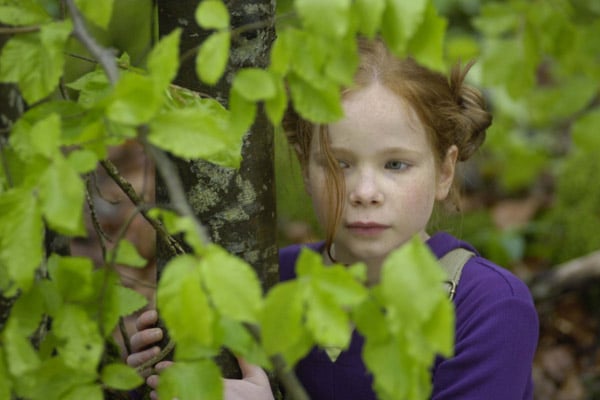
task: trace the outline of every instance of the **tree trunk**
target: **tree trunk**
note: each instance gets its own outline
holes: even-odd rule
[[[197,217],[208,229],[212,240],[234,254],[244,259],[254,267],[266,289],[278,281],[278,274],[273,156],[273,129],[263,111],[259,110],[254,124],[245,137],[242,152],[242,162],[239,170],[234,170],[198,160],[187,162],[175,159],[189,201]],[[195,57],[188,57],[182,64],[175,82],[180,86],[210,95],[226,105],[233,72],[245,67],[265,67],[268,62],[268,53],[275,36],[274,29],[271,23],[265,23],[262,28],[247,31],[232,41],[229,64],[223,78],[213,88],[199,83],[195,71]],[[162,37],[178,27],[183,29],[179,54],[185,54],[199,45],[210,33],[199,28],[193,18],[198,0],[158,0],[159,32]],[[225,2],[231,14],[232,29],[258,21],[272,21],[276,7],[271,0],[230,0]],[[229,357],[224,357],[230,360],[220,363],[226,377],[240,374],[236,362]],[[159,242],[157,252],[158,276],[169,256],[169,254]],[[157,203],[168,203],[168,194],[163,183],[157,178]]]

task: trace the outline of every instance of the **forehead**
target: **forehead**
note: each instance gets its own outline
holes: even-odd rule
[[[329,125],[328,131],[332,147],[345,146],[374,146],[385,147],[389,145],[400,146],[422,150],[429,147],[426,132],[416,113],[406,100],[376,82],[368,86],[349,93],[344,97],[343,102],[344,117],[340,120]]]

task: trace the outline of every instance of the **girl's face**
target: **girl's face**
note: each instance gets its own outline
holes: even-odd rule
[[[425,228],[430,218],[435,200],[443,200],[447,195],[453,179],[457,151],[455,146],[451,147],[440,165],[436,165],[435,156],[424,128],[413,109],[401,98],[376,82],[369,86],[351,93],[343,100],[344,118],[329,126],[330,147],[342,170],[346,189],[344,209],[334,240],[333,254],[337,261],[347,263],[362,261],[368,265],[371,279],[377,279],[382,261],[390,252],[406,242],[414,235],[419,235],[426,240]],[[326,161],[320,150],[318,134],[314,134],[312,141],[308,166],[305,172],[305,183],[320,222],[324,224],[327,219],[328,207],[326,181]]]

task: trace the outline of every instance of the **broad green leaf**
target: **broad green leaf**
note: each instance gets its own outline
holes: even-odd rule
[[[306,28],[308,30],[320,35],[323,35],[331,39],[339,39],[347,34],[349,27],[351,0],[330,0],[326,1],[318,0],[295,0],[294,5]]]
[[[204,248],[205,244],[201,240],[196,231],[195,221],[187,217],[182,217],[171,211],[164,209],[154,208],[149,211],[149,215],[153,218],[161,220],[167,230],[171,234],[175,234],[183,232],[185,240],[196,252],[200,252]]]
[[[418,28],[413,37],[409,40],[408,47],[408,53],[422,64],[430,68],[440,71],[445,71],[444,54],[444,36],[447,24],[446,20],[438,15],[433,4],[429,3],[426,8],[423,21]]]
[[[126,73],[121,76],[116,86],[112,96],[112,100],[107,108],[107,114],[110,119],[118,123],[129,125],[138,125],[147,122],[156,115],[162,103],[162,89],[156,85],[154,80],[150,77],[132,73]]]
[[[79,400],[83,399],[90,400],[103,400],[104,396],[103,391],[101,386],[97,384],[92,384],[90,383],[77,386],[70,390],[63,396],[61,396],[62,400]]]
[[[294,62],[290,64],[291,70],[305,81],[310,83],[315,87],[327,91],[331,83],[331,79],[324,79],[324,71],[330,60],[331,53],[336,51],[332,49],[330,41],[323,37],[306,32],[294,30],[289,30],[287,42],[293,55]]]
[[[384,309],[374,298],[370,297],[353,309],[352,319],[355,323],[358,330],[366,339],[368,341],[372,343],[382,343],[390,340],[390,333],[385,318]]]
[[[379,30],[386,5],[386,0],[356,0],[353,5],[353,10],[355,15],[359,22],[359,29],[362,34],[369,38],[373,38],[377,32]]]
[[[230,34],[227,30],[214,33],[203,42],[198,52],[196,60],[196,72],[199,78],[208,85],[213,85],[217,83],[223,74],[228,62],[230,46]]]
[[[85,186],[77,171],[73,170],[69,164],[61,157],[57,157],[54,161],[47,169],[40,181],[40,203],[44,217],[51,228],[60,233],[71,235],[85,234],[85,230],[83,224],[83,207],[85,196]]]
[[[17,287],[28,290],[33,282],[35,271],[42,261],[43,248],[43,236],[44,228],[39,207],[35,198],[28,190],[12,189],[0,194],[0,270],[6,271],[12,287],[2,287],[5,296],[13,296]]]
[[[161,38],[160,42],[153,48],[148,57],[147,65],[150,73],[159,87],[166,87],[175,77],[177,73],[179,65],[179,45],[181,33],[181,29],[175,29],[165,37]]]
[[[76,80],[67,84],[66,86],[80,92],[77,101],[79,105],[86,109],[91,109],[109,96],[112,91],[111,86],[105,73],[100,69],[96,69],[80,77]]]
[[[98,298],[92,306],[97,307],[98,302],[102,302],[101,315],[101,324],[102,332],[107,336],[109,336],[117,324],[119,317],[129,315],[139,310],[147,304],[146,298],[140,293],[134,290],[121,285],[119,275],[115,272],[109,269],[95,271],[93,278]]]
[[[417,31],[424,19],[427,6],[430,0],[415,0],[411,1],[397,0],[387,0],[387,6],[383,16],[381,31],[384,38],[391,51],[398,55],[404,55],[409,41]]]
[[[223,383],[219,368],[210,360],[186,361],[177,362],[165,370],[161,375],[158,390],[158,396],[162,399],[197,400],[200,393],[202,400],[223,400]]]
[[[317,343],[322,346],[332,346],[345,348],[350,344],[351,332],[348,315],[343,310],[331,294],[318,289],[317,282],[314,282],[307,298],[306,325]]]
[[[262,100],[266,100],[274,97],[276,93],[275,78],[272,74],[265,70],[257,68],[244,68],[237,73],[233,81],[232,88],[246,99],[254,102]]]
[[[288,365],[293,365],[310,350],[313,345],[308,332],[304,324],[304,301],[301,288],[296,280],[281,283],[273,287],[269,292],[266,297],[261,319],[261,330],[263,346],[268,355],[282,354]]]
[[[423,326],[421,336],[431,348],[433,353],[439,354],[449,358],[453,353],[454,349],[454,312],[452,303],[449,301],[440,301],[428,320]]]
[[[6,354],[6,361],[8,365],[8,369],[13,376],[18,376],[39,367],[40,363],[39,357],[32,345],[27,335],[22,334],[18,326],[9,320],[1,336]]]
[[[269,70],[283,77],[289,70],[292,57],[294,53],[294,41],[295,31],[288,29],[279,32],[271,48],[270,61]]]
[[[75,3],[81,12],[85,17],[87,21],[95,24],[102,28],[107,29],[112,16],[114,0],[104,0],[100,1],[94,0],[75,0]]]
[[[43,25],[39,32],[16,35],[9,40],[4,46],[0,56],[2,60],[0,64],[0,82],[16,82],[24,98],[29,104],[33,104],[47,96],[56,88],[63,72],[64,60],[64,47],[72,29],[70,21],[62,21]]]
[[[579,149],[584,150],[596,149],[600,148],[600,110],[597,109],[584,115],[575,122],[572,128],[572,137],[575,144]]]
[[[401,335],[400,337],[391,337],[388,341],[381,343],[374,343],[367,339],[364,346],[362,356],[365,364],[374,377],[374,381],[373,386],[377,394],[377,398],[382,400],[401,399],[407,398],[408,391],[411,384],[409,379],[410,371],[416,367],[406,352],[410,346]]]
[[[44,297],[39,285],[35,285],[28,291],[22,292],[11,308],[10,317],[11,323],[25,336],[31,335],[35,330],[39,328],[41,322],[46,309],[44,302]]]
[[[230,132],[229,127],[229,117],[226,110],[217,104],[200,107],[170,110],[159,115],[150,122],[150,132],[147,139],[154,145],[185,159],[204,159],[224,166],[233,167],[239,166],[241,154],[242,135],[238,132]],[[238,137],[231,137],[236,133]]]
[[[41,4],[35,0],[4,0],[0,2],[0,20],[3,24],[15,26],[32,25],[40,25],[51,21],[52,19]]]
[[[254,122],[256,116],[257,106],[255,102],[247,99],[241,95],[238,91],[232,90],[230,94],[229,103],[230,111],[229,132],[237,135],[240,137],[246,133],[251,127]],[[231,165],[237,168],[240,165]],[[236,158],[233,162],[237,162]]]
[[[220,0],[202,0],[198,6],[195,13],[195,19],[199,26],[205,29],[225,29],[229,28],[230,19],[228,10],[224,3]]]
[[[84,148],[79,150],[74,150],[69,153],[67,157],[67,162],[70,167],[76,172],[82,174],[93,171],[96,167],[99,161],[97,155],[93,152]]]
[[[29,160],[36,155],[40,155],[48,159],[52,159],[57,157],[61,157],[60,147],[61,123],[59,116],[56,114],[50,114],[49,116],[31,126],[26,120],[19,120],[15,125],[12,133],[10,137],[10,143],[18,154],[25,160]]]
[[[388,306],[388,319],[398,321],[396,329],[408,321],[417,324],[429,318],[440,300],[444,297],[440,284],[445,278],[445,274],[430,251],[422,241],[416,237],[390,254],[386,259],[382,267],[381,278],[382,293]]]
[[[125,265],[131,267],[136,267],[141,268],[147,265],[148,261],[140,255],[137,249],[133,243],[126,239],[122,239],[118,244],[118,247],[116,247],[116,255],[115,262],[118,264]]]
[[[214,244],[205,250],[200,265],[203,282],[212,302],[221,314],[234,320],[246,322],[257,322],[262,300],[262,291],[260,283],[256,274],[252,267],[242,260],[230,254]]]
[[[111,388],[122,390],[130,390],[142,384],[143,380],[132,367],[124,364],[109,364],[102,369],[101,378],[104,384]]]
[[[54,317],[52,326],[54,334],[63,341],[57,350],[67,366],[90,373],[95,373],[103,352],[104,347],[104,343],[99,331],[97,322],[88,315],[81,306],[70,304],[64,304],[59,311]]]
[[[226,318],[220,318],[220,325],[224,335],[223,340],[223,345],[235,354],[242,357],[251,364],[259,365],[265,368],[272,369],[272,366],[263,348],[251,334],[243,323]]]
[[[295,109],[304,117],[316,123],[328,123],[339,119],[344,115],[341,106],[341,97],[337,85],[333,84],[329,84],[327,88],[318,88],[312,85],[312,82],[308,82],[300,78],[294,74],[289,75],[289,86]]]
[[[268,117],[271,123],[275,126],[279,125],[281,122],[285,111],[287,107],[288,99],[283,80],[279,78],[274,78],[275,90],[275,94],[272,98],[265,100],[265,110]]]
[[[201,286],[201,280],[199,262],[194,256],[184,255],[173,259],[165,268],[158,287],[158,307],[172,337],[178,345],[177,358],[182,360],[205,356],[218,349],[219,345],[214,331],[215,317],[214,312],[210,306],[208,298]],[[191,314],[195,318],[189,318]]]
[[[50,276],[55,283],[56,287],[64,302],[74,302],[89,301],[94,291],[92,285],[92,275],[94,267],[91,259],[82,257],[63,257],[52,254],[48,260],[48,269]]]
[[[0,345],[0,381],[5,383],[0,386],[0,400],[11,400],[11,393],[13,384],[10,378],[8,368],[6,362],[6,357],[4,347]]]
[[[354,85],[354,78],[356,70],[359,64],[359,57],[356,44],[354,38],[345,38],[338,41],[338,43],[335,47],[331,49],[330,59],[325,64],[325,72],[328,79],[346,87],[350,87]]]

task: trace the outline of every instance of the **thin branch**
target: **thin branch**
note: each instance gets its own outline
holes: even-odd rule
[[[36,32],[40,31],[40,26],[15,26],[11,27],[0,27],[0,35],[5,35],[20,34]]]
[[[100,64],[104,70],[108,78],[109,82],[113,85],[117,82],[119,75],[119,70],[113,52],[99,45],[93,37],[89,33],[86,28],[84,19],[74,2],[74,0],[65,0],[66,5],[73,21],[74,30],[74,34]]]
[[[140,375],[146,370],[153,367],[156,363],[166,358],[169,353],[174,349],[175,345],[172,339],[167,344],[158,354],[142,364],[137,367],[136,370]]]
[[[132,185],[125,179],[121,175],[115,165],[110,160],[103,160],[100,163],[111,178],[121,189],[131,201],[140,211],[141,215],[147,220],[157,233],[164,241],[168,246],[172,254],[182,254],[185,252],[180,243],[172,236],[168,232],[161,222],[149,216],[144,206],[143,200],[139,197]]]
[[[91,196],[91,176],[93,175],[88,175],[86,181],[87,190],[86,191],[86,200],[88,207],[90,211],[90,217],[95,231],[98,236],[103,261],[106,257],[106,248],[105,241],[110,241],[110,239],[104,231],[101,226],[96,212],[95,205]]]
[[[126,328],[125,321],[124,319],[121,315],[119,318],[119,329],[123,340],[127,355],[131,354],[131,347],[130,338]]]

